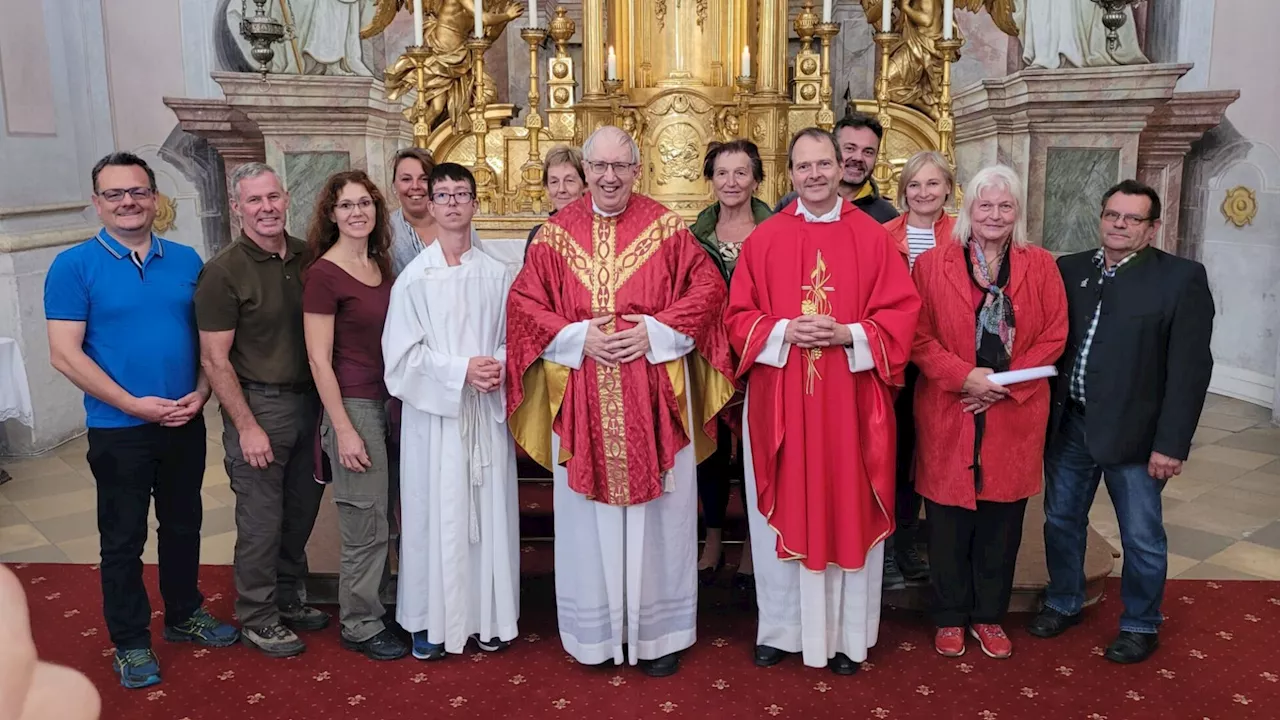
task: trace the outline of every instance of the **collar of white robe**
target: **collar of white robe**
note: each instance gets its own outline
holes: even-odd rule
[[[838,221],[843,204],[842,199],[838,198],[835,206],[828,212],[820,216],[815,215],[805,207],[802,200],[797,199],[797,209],[795,214],[803,217],[807,223],[832,223]]]
[[[484,421],[482,394],[470,385],[465,385],[463,392],[462,401],[460,405],[458,423],[464,451],[467,459],[467,472],[470,490],[468,507],[469,521],[469,543],[474,544],[480,542],[480,527],[478,511],[480,489],[483,484],[484,468],[490,466],[490,429]]]

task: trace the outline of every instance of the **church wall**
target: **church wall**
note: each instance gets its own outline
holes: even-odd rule
[[[1276,378],[1280,352],[1280,243],[1280,128],[1274,121],[1280,114],[1280,77],[1272,48],[1274,28],[1280,25],[1280,4],[1262,0],[1216,4],[1212,27],[1212,49],[1207,75],[1209,88],[1240,88],[1241,96],[1227,111],[1225,124],[1199,145],[1201,168],[1198,191],[1201,213],[1199,254],[1208,271],[1218,313],[1213,343],[1216,364],[1213,389],[1276,408]],[[1221,210],[1228,190],[1240,186],[1255,192],[1258,213],[1251,223],[1239,228],[1227,221]]]

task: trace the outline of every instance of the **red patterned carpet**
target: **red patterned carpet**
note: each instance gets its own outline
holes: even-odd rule
[[[521,639],[507,652],[493,656],[472,651],[438,662],[376,663],[339,648],[337,627],[309,636],[309,651],[293,660],[271,660],[241,646],[216,651],[157,643],[166,682],[149,690],[125,691],[116,684],[107,659],[111,651],[101,617],[98,576],[93,566],[17,565],[13,569],[27,587],[38,648],[43,658],[84,670],[102,691],[105,720],[267,720],[503,718],[878,718],[955,718],[998,720],[1021,718],[1123,719],[1154,718],[1274,718],[1280,709],[1280,583],[1171,581],[1168,588],[1163,648],[1145,664],[1121,668],[1100,657],[1118,616],[1118,583],[1111,580],[1106,597],[1083,624],[1053,642],[1034,639],[1020,629],[1023,617],[1013,621],[1014,659],[995,662],[981,654],[971,640],[968,654],[954,661],[933,653],[929,625],[918,615],[887,611],[878,644],[861,674],[847,678],[802,666],[796,658],[768,670],[753,666],[754,612],[737,606],[724,588],[703,593],[699,643],[685,655],[680,673],[668,679],[649,679],[634,668],[585,669],[568,660],[556,634],[551,578],[544,574],[526,577]],[[229,567],[206,567],[201,581],[214,613],[229,618],[233,591]],[[155,571],[147,568],[155,603]],[[161,620],[156,612],[154,634],[159,638]]]

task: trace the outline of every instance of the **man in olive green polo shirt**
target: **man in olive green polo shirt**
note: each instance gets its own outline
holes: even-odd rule
[[[233,561],[237,592],[236,611],[242,626],[242,641],[272,657],[289,657],[306,649],[294,630],[320,630],[328,624],[329,615],[303,604],[303,585],[307,572],[305,549],[323,496],[323,486],[314,480],[314,441],[320,404],[311,377],[303,335],[301,273],[307,254],[305,243],[286,234],[284,225],[289,199],[276,173],[267,164],[251,163],[238,167],[231,177],[231,207],[242,223],[242,235],[205,264],[194,296],[203,367],[221,407],[226,468],[236,500],[237,539]]]

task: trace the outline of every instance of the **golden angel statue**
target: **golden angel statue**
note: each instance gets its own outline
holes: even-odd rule
[[[914,107],[934,119],[938,119],[938,104],[941,91],[943,57],[936,44],[942,38],[944,1],[940,0],[903,0],[895,4],[899,11],[893,22],[893,29],[902,35],[896,46],[890,48],[890,56],[887,70],[889,101],[899,104]],[[1013,18],[1015,0],[956,0],[956,8],[977,12],[983,9],[988,10],[996,24],[1005,33],[1016,36],[1018,31]],[[880,27],[883,9],[883,0],[860,0],[868,20],[874,27]],[[958,25],[954,27],[956,39],[961,39]]]
[[[511,0],[424,0],[424,40],[431,53],[426,68],[426,81],[419,91],[424,93],[423,102],[430,108],[425,123],[434,128],[446,114],[460,133],[470,131],[470,121],[466,114],[473,104],[475,79],[466,43],[474,31],[474,2],[482,2],[482,21],[486,38],[493,42],[501,35],[507,24],[523,14],[525,4]],[[395,100],[411,90],[418,89],[413,62],[403,56],[385,71],[385,81],[390,99]],[[371,21],[361,32],[362,38],[380,34],[394,18],[397,11],[408,6],[407,0],[375,0],[375,9]],[[482,80],[486,102],[496,102],[496,82],[487,75]]]

